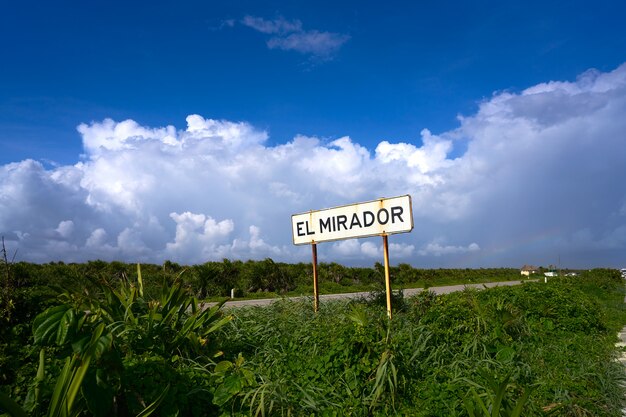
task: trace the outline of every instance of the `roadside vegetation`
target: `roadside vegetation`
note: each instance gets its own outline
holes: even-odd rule
[[[312,268],[310,263],[289,264],[276,262],[268,258],[260,261],[233,261],[226,259],[220,262],[207,262],[203,264],[184,266],[168,261],[162,265],[146,264],[141,265],[145,291],[149,298],[156,297],[163,282],[170,283],[178,279],[190,294],[200,299],[218,300],[230,296],[233,288],[237,298],[267,298],[271,297],[309,295],[313,293]],[[49,299],[54,293],[48,290],[52,286],[61,286],[65,288],[79,288],[85,285],[86,279],[115,282],[122,278],[136,276],[136,265],[118,262],[91,261],[83,264],[55,262],[44,264],[35,264],[23,262],[10,263],[10,284],[17,294],[26,292],[38,302]],[[465,269],[418,269],[406,264],[400,264],[389,269],[394,289],[411,288],[426,288],[434,286],[515,280],[521,279],[519,270],[511,268]],[[378,262],[371,267],[346,267],[336,263],[319,263],[318,268],[320,291],[324,293],[368,292],[384,288],[384,266]]]
[[[368,289],[372,294],[360,300],[325,302],[318,313],[313,313],[310,300],[279,300],[270,306],[223,310],[221,303],[203,311],[198,301],[232,287],[256,294],[279,293],[310,279],[309,265],[276,264],[270,260],[255,262],[219,262],[185,268],[171,263],[160,266],[97,262],[76,265],[56,264],[37,265],[5,262],[2,285],[11,291],[3,296],[0,308],[12,311],[0,319],[0,413],[41,416],[126,415],[192,416],[249,415],[383,416],[388,415],[435,416],[620,416],[624,401],[624,369],[616,359],[616,334],[626,323],[623,281],[618,271],[601,269],[584,272],[577,276],[478,291],[467,290],[440,297],[426,289],[414,297],[395,296],[393,321],[387,320],[379,268],[347,268],[331,263],[320,268],[322,282]],[[392,270],[392,279],[407,284],[423,281],[425,287],[467,282],[519,279],[518,270],[418,270],[402,265]]]

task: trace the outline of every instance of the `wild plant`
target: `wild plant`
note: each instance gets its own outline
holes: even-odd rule
[[[0,320],[6,321],[6,324],[10,323],[15,306],[14,298],[15,285],[12,272],[12,266],[18,251],[15,251],[10,261],[5,244],[4,236],[1,237],[1,247],[0,251],[1,253],[0,261],[2,264],[2,271],[0,271]]]
[[[467,382],[472,385],[468,393],[463,400],[464,406],[470,417],[520,417],[533,389],[526,388],[520,397],[514,402],[511,398],[511,393],[510,374],[506,375],[501,381],[494,376],[486,372],[482,372],[483,379],[486,381],[486,387],[469,380]],[[483,392],[478,395],[476,388]]]
[[[214,333],[233,318],[221,312],[221,304],[203,310],[195,298],[188,295],[179,281],[170,285],[164,283],[160,297],[154,301],[144,298],[141,270],[138,264],[136,281],[132,282],[123,275],[117,287],[105,282],[92,282],[95,291],[75,292],[61,289],[58,297],[61,304],[49,308],[37,316],[33,323],[34,342],[41,346],[55,346],[59,353],[68,357],[58,381],[67,381],[53,395],[53,400],[57,394],[68,404],[64,409],[69,409],[80,392],[82,409],[87,408],[97,415],[124,413],[141,410],[148,401],[142,399],[137,403],[134,397],[145,395],[159,399],[168,393],[161,387],[149,387],[149,393],[129,392],[133,379],[128,379],[128,373],[141,371],[142,358],[168,358],[169,365],[158,359],[166,367],[162,370],[167,373],[184,363],[177,358],[201,360],[205,365],[210,364],[215,353],[219,353],[211,339]],[[169,402],[176,400],[170,393]]]

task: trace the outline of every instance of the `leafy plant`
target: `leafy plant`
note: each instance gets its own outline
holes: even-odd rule
[[[376,370],[376,374],[374,384],[370,395],[371,397],[371,404],[370,409],[373,409],[378,403],[384,393],[388,393],[392,400],[392,406],[398,386],[398,374],[397,369],[394,363],[394,355],[392,351],[388,349],[383,352]]]
[[[484,391],[480,396],[472,386],[463,401],[466,410],[471,417],[520,417],[532,390],[527,388],[515,403],[511,403],[509,390],[510,386],[509,382],[510,378],[510,374],[505,376],[501,382],[493,376],[483,372],[482,375],[487,382],[487,387],[483,387],[470,381],[471,384]]]
[[[159,299],[145,300],[141,269],[137,264],[137,280],[132,282],[122,274],[117,287],[105,281],[91,281],[90,289],[81,292],[59,290],[59,299],[63,304],[50,307],[38,315],[33,322],[34,343],[43,346],[56,346],[62,354],[66,353],[65,363],[51,399],[52,410],[56,410],[54,415],[71,415],[81,386],[81,393],[84,400],[80,407],[88,407],[92,412],[105,415],[114,411],[128,413],[119,408],[132,408],[141,414],[155,407],[145,406],[143,399],[144,410],[131,407],[128,399],[145,395],[140,392],[130,392],[126,374],[130,371],[128,358],[147,353],[165,358],[178,357],[203,361],[207,365],[218,351],[211,341],[211,335],[233,318],[220,312],[223,302],[209,308],[202,308],[194,297],[190,296],[179,281],[170,284],[164,283]],[[159,403],[168,395],[166,390],[158,395],[152,404]],[[170,362],[170,367],[187,366],[185,361]],[[87,372],[93,362],[96,369]],[[177,401],[173,396],[169,401]]]
[[[222,361],[217,364],[213,371],[213,376],[218,384],[213,396],[213,403],[219,406],[224,406],[228,401],[233,401],[235,397],[242,396],[246,388],[256,386],[256,381],[254,372],[244,366],[246,360],[240,353],[233,362],[229,361]]]
[[[11,323],[11,318],[15,307],[14,298],[15,285],[11,268],[17,252],[16,250],[10,262],[9,260],[5,244],[4,236],[1,237],[1,245],[2,247],[0,251],[2,255],[0,259],[2,263],[2,270],[0,273],[0,318],[8,323]]]
[[[81,415],[85,409],[85,404],[80,404],[79,395],[85,377],[92,361],[97,360],[110,346],[112,340],[110,334],[104,333],[106,327],[101,323],[96,327],[92,336],[80,353],[73,354],[65,358],[64,365],[56,381],[48,408],[44,415],[48,417],[72,417]],[[0,393],[0,405],[8,411],[13,417],[22,417],[27,415],[25,410],[4,394]],[[153,413],[161,402],[169,389],[169,384],[157,399],[136,416],[146,417]],[[40,353],[40,362],[37,374],[37,382],[42,382],[44,371],[44,349]],[[34,397],[36,403],[39,399],[39,389],[36,385]]]
[[[215,263],[203,284],[180,265],[144,266],[137,271],[122,263],[92,262],[86,265],[14,265],[15,282],[26,282],[35,276],[60,284],[58,302],[49,308],[30,297],[31,311],[44,310],[34,325],[38,347],[44,346],[38,361],[28,353],[30,341],[24,338],[24,324],[9,329],[10,344],[0,346],[8,354],[1,364],[26,363],[3,386],[29,415],[46,415],[56,385],[69,357],[71,370],[66,372],[66,392],[76,379],[81,362],[70,362],[87,354],[95,330],[102,325],[102,353],[91,360],[71,407],[96,416],[137,414],[161,397],[158,415],[277,415],[362,416],[407,415],[422,417],[437,415],[511,416],[518,415],[591,415],[601,417],[619,415],[624,404],[623,366],[614,360],[616,334],[626,323],[623,280],[611,270],[587,271],[574,278],[556,278],[547,283],[534,283],[439,296],[427,291],[404,299],[405,309],[399,310],[389,322],[384,305],[366,300],[324,302],[316,315],[310,307],[311,301],[280,300],[267,307],[232,309],[226,315],[221,305],[206,310],[191,294],[199,294],[199,285],[213,286],[214,273],[219,275],[219,287],[252,279],[251,271],[279,271],[297,284],[310,278],[310,265],[260,262],[233,261],[225,272]],[[480,281],[519,273],[507,270],[413,270],[405,264],[391,273],[433,284],[448,280]],[[371,285],[380,277],[372,268],[348,268],[328,263],[324,284],[336,288]],[[89,278],[78,291],[63,274],[87,274]],[[271,279],[281,283],[280,274]]]

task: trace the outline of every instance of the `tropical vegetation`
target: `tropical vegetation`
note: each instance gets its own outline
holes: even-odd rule
[[[359,416],[392,415],[431,416],[619,416],[624,405],[624,369],[617,359],[616,334],[626,323],[623,281],[618,271],[599,268],[579,275],[486,290],[470,290],[439,296],[427,289],[412,297],[404,297],[401,289],[394,296],[394,319],[387,319],[379,264],[371,268],[348,268],[332,263],[321,266],[321,282],[329,288],[368,289],[371,295],[356,300],[324,302],[315,314],[311,299],[281,299],[267,307],[228,308],[228,302],[204,303],[204,298],[224,294],[229,287],[251,295],[300,291],[306,295],[311,266],[282,264],[271,261],[226,261],[186,267],[168,262],[161,266],[98,262],[82,264],[41,264],[13,263],[5,258],[2,273],[0,345],[0,411],[10,415],[59,416],[131,416],[280,415]],[[518,279],[517,270],[418,270],[402,264],[392,271],[393,281],[408,286]]]

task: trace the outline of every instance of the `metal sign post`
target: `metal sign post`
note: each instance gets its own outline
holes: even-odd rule
[[[297,245],[310,244],[312,248],[314,291],[314,309],[317,313],[319,306],[319,296],[317,262],[317,243],[344,239],[374,236],[383,236],[387,309],[389,320],[392,316],[391,303],[391,288],[389,266],[388,234],[411,232],[413,228],[413,216],[411,199],[410,195],[388,198],[383,198],[376,200],[319,210],[312,210],[308,212],[292,215],[292,229],[293,243]]]
[[[314,302],[314,311],[317,312],[319,308],[319,295],[318,282],[317,259],[317,247],[316,243],[311,243],[312,250],[312,254],[313,276],[313,280]]]
[[[384,259],[385,275],[386,297],[387,312],[389,319],[392,319],[391,291],[391,289],[389,266],[388,239],[388,236],[385,234],[382,236],[383,240]]]

